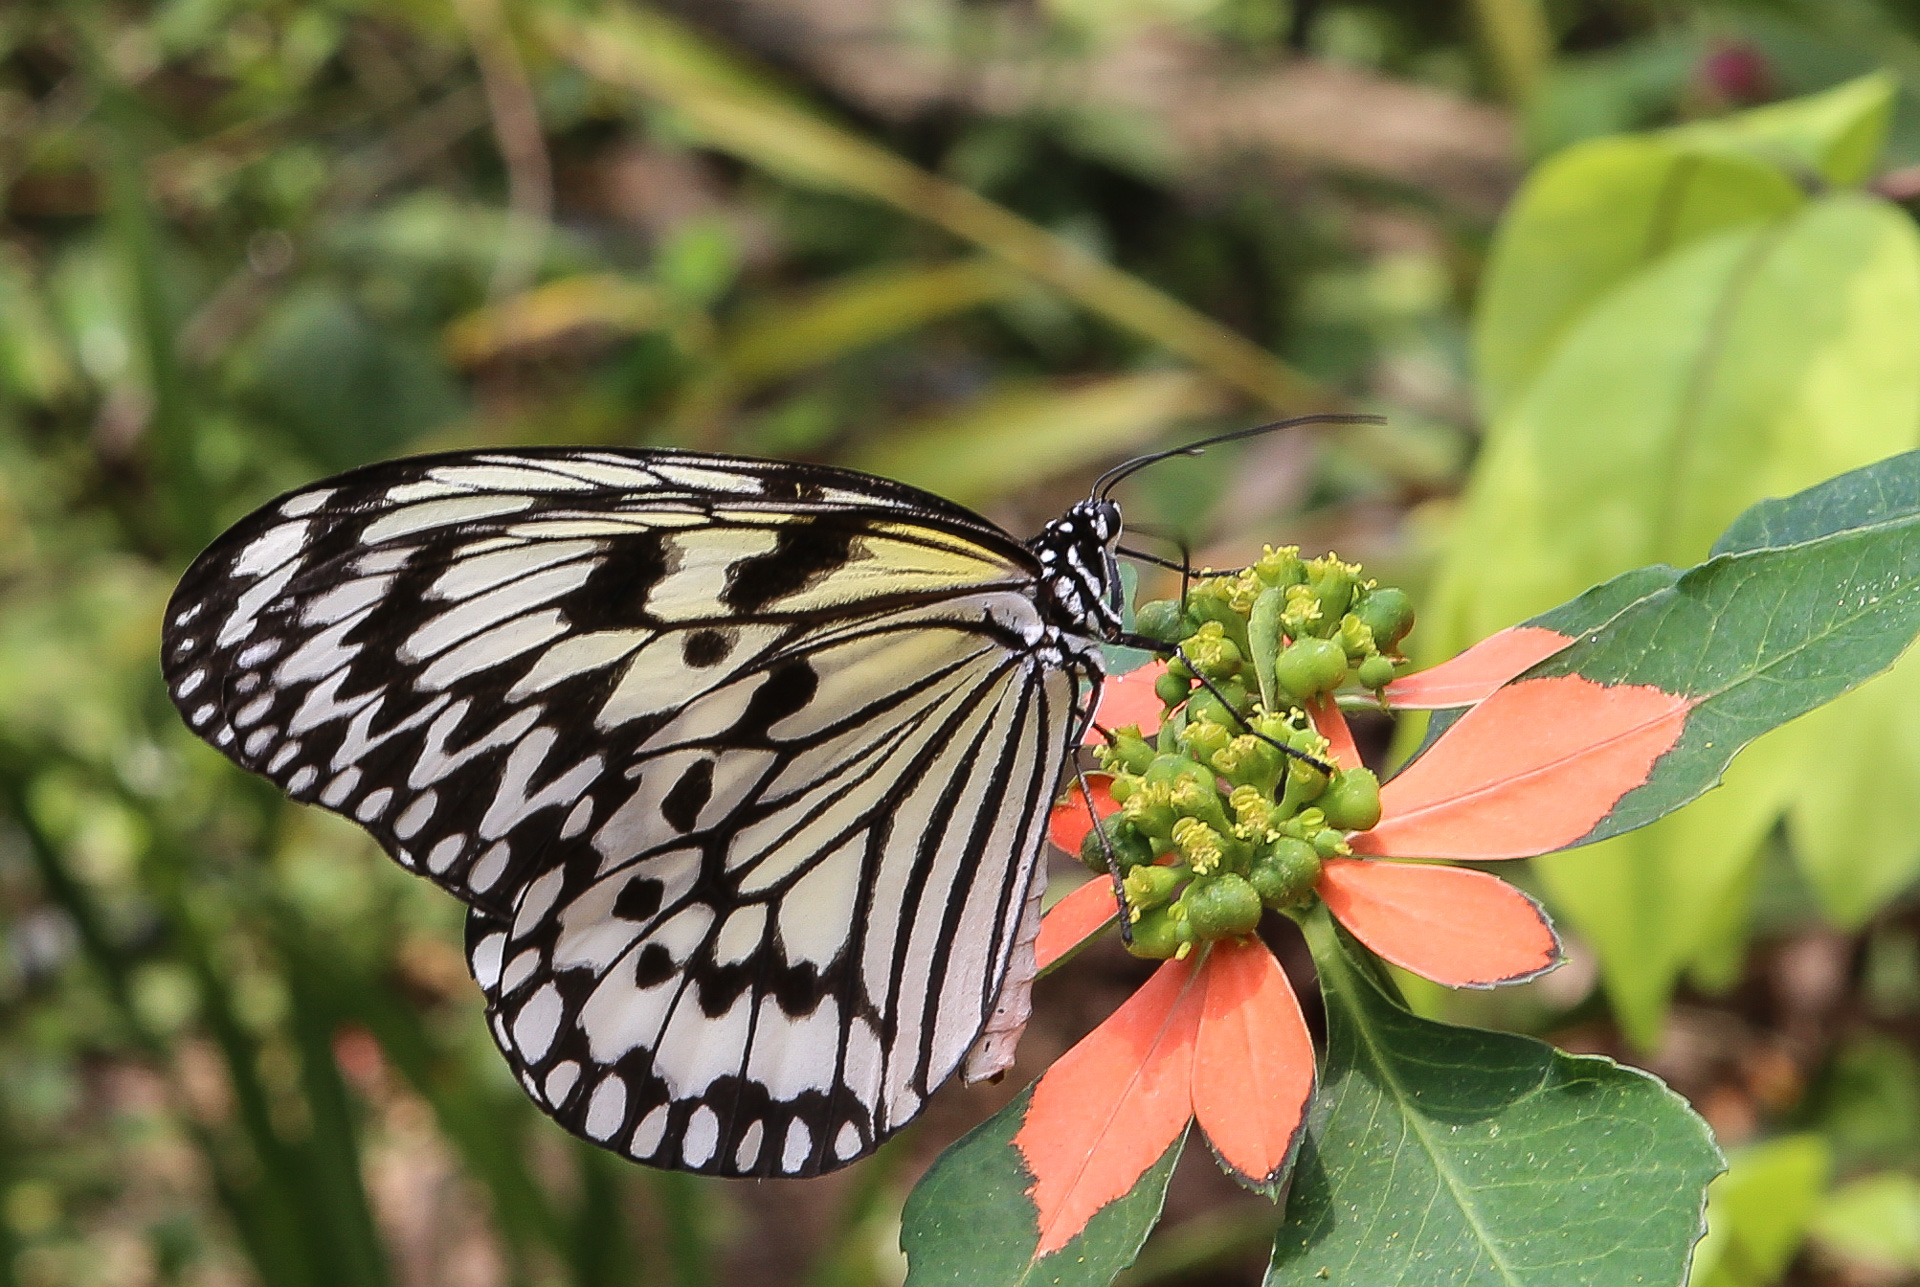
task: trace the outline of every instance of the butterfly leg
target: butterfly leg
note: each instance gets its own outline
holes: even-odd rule
[[[1084,771],[1076,760],[1074,770],[1081,797],[1092,822],[1094,833],[1098,836],[1107,865],[1119,914],[1119,923],[1123,942],[1132,944],[1131,922],[1125,895],[1123,874],[1111,842],[1104,828],[1104,822],[1093,805],[1090,788]]]

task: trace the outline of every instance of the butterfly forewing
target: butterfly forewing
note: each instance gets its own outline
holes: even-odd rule
[[[242,765],[366,827],[396,859],[472,904],[469,950],[501,1046],[536,1100],[571,1130],[645,1161],[725,1174],[808,1174],[852,1160],[911,1118],[976,1038],[1001,988],[1042,840],[1042,823],[1093,676],[1048,641],[1029,552],[985,521],[916,490],[841,471],[666,452],[513,451],[426,458],[372,467],[281,499],[235,527],[193,565],[169,608],[162,655],[170,689],[188,724]]]

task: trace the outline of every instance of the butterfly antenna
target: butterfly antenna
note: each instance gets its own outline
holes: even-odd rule
[[[1108,470],[1095,480],[1089,494],[1095,499],[1105,499],[1119,482],[1151,464],[1177,456],[1196,456],[1215,445],[1309,425],[1331,425],[1386,424],[1385,416],[1361,413],[1313,413],[1234,431],[1130,459]]]

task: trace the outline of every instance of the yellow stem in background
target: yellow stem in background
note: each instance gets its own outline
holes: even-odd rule
[[[647,11],[605,10],[590,20],[548,13],[540,29],[556,51],[604,82],[624,86],[673,106],[704,142],[801,184],[867,196],[913,215],[989,252],[1117,325],[1149,339],[1284,416],[1340,406],[1339,396],[1212,319],[959,184],[933,174],[755,84],[671,20]]]
[[[1554,40],[1541,0],[1473,0],[1473,10],[1485,48],[1506,100],[1517,108],[1525,108],[1536,100],[1554,57]]]

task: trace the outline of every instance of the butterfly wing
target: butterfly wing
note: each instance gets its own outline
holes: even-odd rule
[[[972,597],[824,631],[746,671],[687,709],[687,731],[669,731],[642,753],[630,803],[619,807],[588,853],[551,868],[529,884],[510,923],[470,917],[469,960],[489,999],[495,1036],[537,1103],[578,1134],[651,1163],[731,1175],[812,1174],[861,1156],[909,1120],[955,1069],[986,1023],[1007,972],[1075,709],[1072,679],[1008,645],[983,610],[1017,611]],[[804,668],[833,697],[749,730],[727,720],[788,668]],[[649,774],[674,782],[710,763],[714,789],[690,832],[661,835]]]
[[[843,471],[666,452],[519,451],[431,457],[372,467],[284,497],[238,525],[195,562],[169,606],[162,654],[171,694],[190,725],[236,761],[303,799],[360,821],[397,860],[473,905],[473,963],[494,1010],[496,1035],[536,1099],[573,1129],[649,1161],[726,1173],[811,1173],[857,1157],[910,1117],[974,1039],[999,989],[1040,845],[1040,821],[1071,741],[1075,683],[1034,607],[1032,556],[998,529],[925,493]]]

